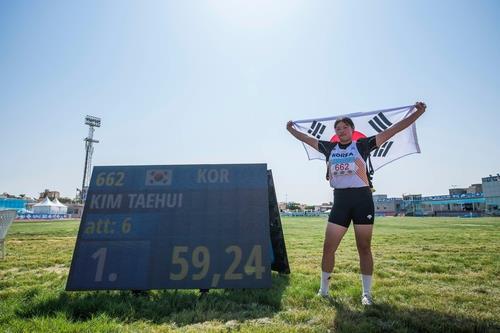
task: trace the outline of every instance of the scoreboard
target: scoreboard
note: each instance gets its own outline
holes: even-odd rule
[[[225,164],[218,165],[103,166],[94,167],[76,243],[67,284],[66,290],[98,290],[123,289],[142,290],[175,288],[211,289],[216,288],[271,288],[271,267],[272,253],[269,229],[268,177],[266,164]]]

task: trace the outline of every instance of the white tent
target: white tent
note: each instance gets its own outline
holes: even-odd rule
[[[42,201],[43,202],[38,203],[33,206],[33,212],[36,214],[59,214],[59,209],[60,207],[55,204],[47,197]]]
[[[60,202],[59,201],[56,197],[55,199],[52,203],[58,207],[58,214],[67,214],[67,206],[66,206]]]

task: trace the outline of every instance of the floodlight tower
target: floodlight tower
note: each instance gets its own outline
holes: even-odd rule
[[[87,115],[85,119],[85,124],[89,126],[89,132],[88,137],[84,139],[86,152],[83,178],[81,191],[80,192],[80,200],[84,201],[86,194],[86,190],[88,187],[90,174],[91,170],[92,159],[93,149],[94,151],[93,143],[99,143],[99,141],[93,139],[93,135],[96,127],[101,127],[101,118],[96,117]]]

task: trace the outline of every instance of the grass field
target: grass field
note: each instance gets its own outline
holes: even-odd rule
[[[273,288],[269,290],[213,290],[201,300],[196,290],[173,290],[151,291],[144,295],[136,296],[129,292],[108,291],[100,292],[64,292],[79,221],[51,222],[15,222],[9,232],[7,239],[7,257],[0,264],[0,332],[167,332],[171,331],[252,332],[500,332],[500,218],[461,219],[457,218],[379,218],[376,223],[373,244],[375,263],[374,286],[374,306],[365,308],[360,305],[361,288],[357,255],[352,228],[343,240],[337,255],[337,265],[332,281],[331,300],[315,297],[319,284],[321,252],[325,218],[290,217],[282,220],[292,274],[284,277],[273,273]]]

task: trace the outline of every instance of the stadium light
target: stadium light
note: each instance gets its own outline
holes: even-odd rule
[[[93,116],[87,115],[85,119],[85,124],[94,127],[100,127],[101,125],[101,118],[100,118]]]
[[[99,143],[99,141],[93,138],[95,127],[101,127],[101,118],[93,116],[87,115],[85,118],[85,124],[89,126],[89,132],[88,137],[84,138],[85,144],[85,160],[83,177],[81,189],[80,194],[80,200],[83,201],[86,196],[86,191],[88,187],[91,170],[92,162],[92,157],[94,149],[93,144],[95,143]]]

